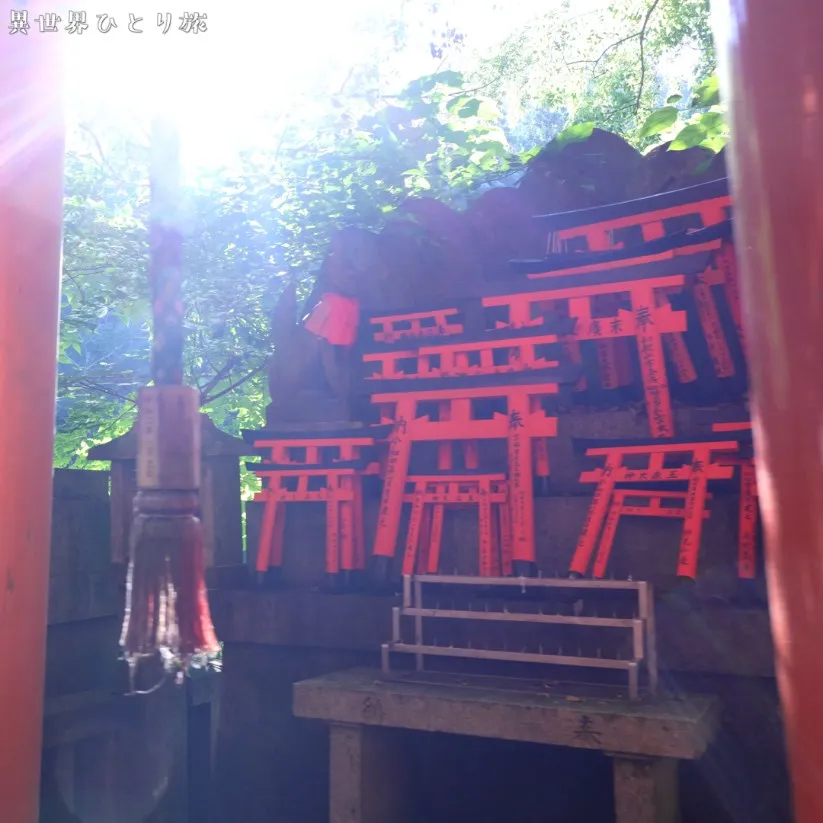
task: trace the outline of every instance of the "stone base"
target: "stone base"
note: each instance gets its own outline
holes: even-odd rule
[[[577,698],[528,691],[526,681],[512,690],[468,688],[436,681],[429,682],[419,673],[408,679],[382,680],[379,672],[364,669],[344,671],[294,684],[294,713],[299,717],[323,720],[330,724],[330,823],[382,823],[403,821],[409,805],[411,768],[403,759],[407,749],[400,730],[432,732],[599,750],[613,758],[616,823],[678,823],[677,761],[700,758],[715,733],[715,700],[695,695],[676,700],[664,698],[640,704],[618,700]]]
[[[409,769],[405,767],[402,745],[391,730],[335,724],[330,727],[330,823],[406,823],[411,809]]]

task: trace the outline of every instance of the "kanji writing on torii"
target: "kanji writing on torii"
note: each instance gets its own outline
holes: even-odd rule
[[[515,573],[524,572],[535,563],[532,441],[536,439],[557,436],[557,418],[548,417],[535,401],[558,392],[557,384],[534,385],[493,385],[483,388],[455,388],[409,393],[380,394],[372,396],[372,401],[383,409],[384,422],[394,421],[395,427],[386,464],[374,549],[374,557],[392,558],[395,552],[413,442],[440,442],[496,439],[508,441],[510,512],[512,540],[512,560]],[[490,419],[472,419],[471,400],[506,398],[507,413],[497,413]],[[418,405],[427,402],[446,404],[450,409],[440,420],[432,420],[427,415],[418,416]]]
[[[731,204],[727,181],[723,179],[636,200],[559,214],[539,216],[534,219],[547,231],[547,252],[552,253],[562,249],[594,252],[645,247],[644,256],[668,245],[667,241],[683,243],[686,232],[700,236],[717,229],[713,236],[730,238],[729,215]],[[741,334],[739,300],[733,268],[734,252],[726,242],[727,249],[714,256],[722,263],[724,274],[708,269],[707,276],[692,277],[689,287],[694,298],[700,324],[717,378],[727,378],[735,374],[734,362],[723,332],[712,286],[723,284],[739,334]],[[682,383],[694,382],[697,378],[693,363],[681,334],[671,334],[665,340],[668,353],[674,362],[678,379]],[[615,341],[604,341],[597,344],[605,378],[615,358]],[[529,277],[552,276],[553,272],[535,273]],[[718,240],[712,244],[716,250],[721,247]],[[730,262],[733,270],[727,274]]]
[[[688,274],[704,270],[709,254],[704,252],[648,264],[638,264],[589,272],[583,279],[579,274],[548,277],[540,291],[515,293],[483,298],[483,305],[488,308],[508,308],[508,321],[497,321],[498,329],[502,325],[517,329],[539,324],[560,304],[574,323],[574,331],[559,337],[562,342],[577,345],[582,341],[599,341],[634,337],[637,342],[640,366],[652,436],[661,438],[674,436],[674,425],[662,342],[663,336],[684,332],[687,327],[686,312],[674,310],[661,295],[684,288]],[[594,317],[593,300],[605,297],[627,296],[631,309],[617,308],[610,317]]]
[[[730,479],[735,469],[723,459],[738,450],[738,441],[721,435],[709,435],[694,441],[575,441],[575,448],[588,456],[605,460],[603,467],[583,472],[579,482],[597,484],[569,570],[572,575],[586,575],[602,531],[601,556],[595,570],[597,576],[603,575],[620,513],[641,514],[638,510],[621,513],[628,491],[615,497],[617,484],[633,484],[687,482],[682,510],[667,512],[665,516],[681,516],[684,522],[677,565],[677,576],[692,579],[696,578],[700,541],[709,481]],[[659,502],[667,496],[666,491],[658,488],[640,491],[635,496]],[[632,462],[645,462],[642,468],[623,465],[627,457]],[[650,511],[651,516],[664,516],[657,511]],[[675,492],[668,497],[681,496]],[[610,522],[605,521],[611,512]]]

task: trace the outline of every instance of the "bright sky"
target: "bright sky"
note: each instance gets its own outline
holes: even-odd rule
[[[207,30],[196,34],[179,30],[184,9],[167,5],[158,20],[157,6],[144,9],[130,3],[122,13],[108,7],[117,26],[102,34],[98,29],[98,9],[87,8],[88,29],[79,35],[66,32],[67,12],[63,14],[59,34],[41,34],[33,20],[30,36],[59,36],[65,45],[70,100],[85,111],[101,106],[113,116],[145,117],[164,102],[177,112],[187,152],[205,160],[231,150],[240,142],[248,142],[264,111],[284,114],[304,101],[309,93],[340,88],[353,64],[367,60],[377,41],[359,29],[372,16],[390,17],[399,0],[307,0],[282,2],[202,0],[184,8],[207,13]],[[518,0],[517,4],[487,0],[447,0],[450,11],[447,22],[466,34],[467,49],[486,50],[536,14],[544,12],[555,0]],[[438,67],[428,52],[428,29],[418,24],[415,43],[391,60],[403,83]],[[144,29],[142,34],[129,32],[130,14],[143,20],[134,27]],[[411,7],[425,10],[430,4],[424,0],[411,0]],[[171,28],[165,33],[166,13],[171,15]]]
[[[402,0],[267,0],[197,0],[188,6],[145,7],[141,0],[135,4],[108,6],[116,25],[104,34],[97,27],[108,25],[100,8],[86,7],[87,30],[80,34],[65,32],[69,12],[63,11],[57,34],[41,33],[32,19],[30,36],[57,36],[65,46],[69,99],[86,114],[102,108],[115,119],[134,116],[146,123],[153,110],[168,105],[178,114],[188,166],[221,162],[240,147],[271,139],[272,129],[260,126],[263,115],[285,116],[308,101],[340,89],[353,65],[373,61],[379,42],[374,32],[384,32],[386,21],[397,17]],[[466,35],[465,62],[475,53],[487,53],[516,29],[560,3],[554,0],[440,0],[440,24],[453,26]],[[383,70],[397,73],[398,85],[436,69],[439,63],[429,54],[431,0],[406,0],[405,14],[411,25],[412,40],[404,52],[396,53],[389,43],[385,45]],[[206,32],[180,31],[183,12],[207,14]],[[574,0],[572,15],[579,16],[607,4],[610,0]],[[451,67],[460,68],[460,56],[451,56]],[[129,32],[130,19],[143,34]]]

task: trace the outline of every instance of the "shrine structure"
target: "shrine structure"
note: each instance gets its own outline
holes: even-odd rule
[[[706,176],[637,196],[594,202],[566,176],[565,210],[543,212],[535,176],[558,174],[553,155],[538,156],[517,189],[487,192],[461,216],[427,199],[409,200],[379,236],[353,230],[334,243],[315,293],[301,310],[287,291],[275,315],[279,341],[271,372],[272,401],[265,430],[244,433],[260,461],[247,464],[263,483],[249,526],[249,551],[257,585],[304,586],[360,598],[392,597],[391,617],[379,634],[381,668],[341,671],[295,684],[294,713],[330,724],[331,819],[368,823],[403,815],[400,768],[386,785],[383,767],[400,759],[388,727],[598,749],[612,756],[616,821],[668,823],[677,819],[676,760],[699,760],[718,732],[716,700],[670,692],[658,651],[657,609],[671,621],[672,602],[698,603],[704,585],[731,603],[761,597],[754,460],[746,408],[746,360],[732,232],[732,202],[720,162]],[[324,583],[300,567],[320,546],[286,533],[286,523],[309,522],[311,506],[322,529]],[[438,255],[420,258],[403,237],[404,213],[437,240]],[[736,519],[735,556],[705,536]],[[391,788],[392,808],[375,809],[372,780]],[[535,711],[557,732],[524,733]],[[674,715],[682,727],[675,747],[669,734]],[[619,183],[625,196],[635,192],[628,178]]]
[[[595,576],[603,577],[621,515],[679,518],[685,522],[677,568],[680,577],[695,580],[701,529],[711,480],[730,480],[737,470],[752,514],[751,457],[733,463],[743,432],[731,436],[677,437],[674,406],[691,387],[709,378],[742,398],[743,334],[731,229],[731,201],[724,178],[640,199],[534,218],[532,225],[548,250],[540,258],[518,260],[463,287],[463,293],[436,304],[372,308],[336,321],[347,327],[345,344],[323,330],[310,339],[325,370],[327,394],[346,417],[301,426],[274,413],[267,432],[248,432],[245,437],[263,457],[262,464],[248,464],[265,484],[257,499],[266,503],[256,548],[256,571],[263,581],[282,565],[283,515],[287,503],[325,501],[327,575],[365,571],[369,556],[375,582],[420,571],[438,574],[444,513],[451,507],[477,506],[478,548],[473,571],[482,577],[538,574],[533,499],[550,482],[551,440],[557,437],[560,411],[640,402],[650,439],[579,445],[586,455],[604,458],[605,467],[581,474],[580,483],[598,484],[569,572],[585,576],[595,553]],[[378,479],[376,523],[365,532],[363,478]],[[752,558],[750,517],[740,538]],[[329,303],[335,287],[326,285],[319,301]],[[646,462],[642,469],[621,461],[629,457]],[[631,486],[666,482],[628,494]],[[319,391],[315,382],[306,402]]]

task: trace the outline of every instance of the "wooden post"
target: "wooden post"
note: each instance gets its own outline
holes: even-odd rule
[[[816,823],[823,819],[823,793],[819,777],[823,770],[823,709],[819,697],[823,674],[823,657],[819,652],[823,610],[823,507],[820,503],[823,468],[820,419],[823,412],[823,384],[817,377],[823,351],[823,298],[821,292],[823,249],[823,62],[823,7],[818,0],[792,0],[779,4],[757,0],[717,0],[713,4],[715,30],[721,64],[722,89],[731,115],[731,166],[745,333],[751,379],[757,478],[764,529],[772,631],[794,791],[794,812],[797,823]]]
[[[61,261],[64,136],[60,83],[62,74],[58,46],[63,38],[35,33],[37,14],[51,10],[36,2],[23,5],[0,1],[0,147],[0,415],[0,655],[5,662],[0,680],[0,819],[8,823],[35,823],[38,819],[51,520],[57,341]],[[29,33],[9,33],[12,12],[28,15]]]

